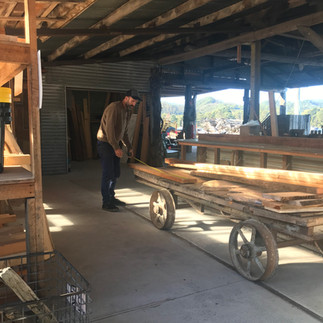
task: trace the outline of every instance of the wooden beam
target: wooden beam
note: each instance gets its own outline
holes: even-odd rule
[[[262,53],[261,57],[261,61],[269,61],[274,62],[291,64],[295,59],[295,57],[282,55],[275,55],[266,53]],[[297,63],[304,65],[313,66],[323,66],[323,62],[318,60],[299,57],[297,61]],[[236,54],[236,50],[227,50],[214,54],[215,57],[235,58]],[[250,51],[245,50],[241,50],[241,58],[245,58],[250,59],[251,55]]]
[[[243,177],[247,179],[253,179],[283,183],[306,186],[323,188],[323,174],[319,173],[315,173],[295,171],[282,170],[276,169],[243,167],[237,166],[231,166],[197,163],[191,164],[187,163],[183,163],[180,161],[176,162],[175,160],[169,159],[165,159],[165,163],[168,163],[170,166],[195,170],[206,173],[215,174],[222,175],[220,174],[238,177]]]
[[[95,0],[82,0],[78,5],[73,7],[72,9],[68,6],[60,6],[56,8],[56,12],[57,16],[64,16],[65,20],[63,21],[59,21],[54,24],[50,22],[48,23],[50,27],[54,25],[56,29],[57,28],[63,27],[67,25],[73,20],[80,15],[92,5],[97,1]],[[42,42],[45,42],[49,37],[44,36],[40,38]]]
[[[139,26],[138,28],[148,28],[151,26],[160,26],[186,13],[207,3],[211,0],[188,0],[182,4],[168,11],[162,15],[155,18]],[[134,37],[135,36],[119,36],[109,41],[104,43],[97,47],[85,53],[84,58],[88,59],[100,53],[101,52],[120,44],[121,43]],[[123,56],[129,53],[127,53],[121,52],[120,55]],[[167,37],[174,37],[174,35],[170,35],[172,36]],[[139,44],[134,46],[140,46]]]
[[[237,3],[217,11],[216,12],[195,20],[187,24],[180,26],[183,28],[191,27],[196,25],[203,26],[207,25],[241,12],[252,7],[255,7],[268,1],[269,0],[256,0],[249,2],[245,1],[241,1]],[[120,56],[124,56],[143,48],[150,46],[163,41],[167,39],[172,38],[178,35],[177,33],[173,35],[161,35],[154,38],[140,43],[126,49],[120,52]],[[181,5],[183,6],[188,8],[187,4],[185,3]]]
[[[130,160],[131,163],[134,163],[134,159],[136,156],[139,143],[139,139],[140,131],[142,123],[143,117],[143,109],[146,109],[146,95],[143,96],[143,101],[139,103],[139,105],[136,122],[133,139],[132,143],[133,151],[133,156]]]
[[[35,2],[40,3],[49,3],[53,2],[62,3],[83,3],[86,1],[84,0],[35,0]],[[11,3],[24,3],[24,0],[6,0],[6,2]]]
[[[143,6],[152,1],[153,0],[134,0],[132,1],[128,1],[106,17],[90,27],[91,28],[101,28],[104,26],[109,26],[125,17],[126,16],[132,13]],[[78,36],[65,43],[54,51],[54,52],[47,57],[50,62],[54,60],[76,46],[90,38],[87,36]]]
[[[39,94],[38,64],[37,53],[36,18],[35,0],[25,0],[25,18],[26,42],[29,43],[30,55],[31,61],[27,69],[28,102],[29,120],[29,133],[30,141],[31,163],[31,171],[34,176],[35,192],[34,205],[31,212],[29,212],[29,219],[33,226],[34,230],[31,230],[34,241],[30,246],[29,252],[44,252],[44,232],[43,228],[44,222],[42,215],[43,206],[43,202],[41,162],[41,151],[40,128]]]
[[[44,36],[53,36],[57,37],[76,36],[108,36],[131,35],[145,35],[168,34],[198,34],[202,33],[207,34],[229,33],[231,31],[220,30],[216,30],[211,28],[195,27],[191,28],[187,27],[183,28],[158,28],[150,27],[146,28],[124,29],[105,28],[97,29],[81,29],[59,28],[42,28],[37,28],[37,36],[41,37]],[[7,35],[20,36],[24,35],[24,29],[6,28]]]
[[[40,21],[51,22],[55,23],[61,21],[65,21],[65,19],[63,18],[59,18],[41,17],[36,17],[36,21]],[[0,21],[12,21],[23,22],[25,18],[23,17],[4,16],[3,16],[0,16]]]
[[[0,86],[4,85],[25,69],[27,65],[25,65],[17,63],[6,63],[0,62],[0,68],[1,72],[0,77]],[[1,48],[0,51],[1,53]]]
[[[33,182],[29,183],[9,184],[1,184],[0,187],[0,193],[1,199],[5,200],[12,199],[17,199],[29,197],[33,197],[35,195]]]
[[[172,181],[180,183],[196,183],[197,179],[190,175],[182,171],[171,169],[159,168],[155,168],[144,165],[138,164],[128,164],[129,167],[133,169],[141,171],[146,173],[149,174],[155,175],[161,178],[172,180]]]
[[[297,26],[302,25],[306,25],[310,26],[322,23],[323,21],[323,10],[315,13],[302,17],[284,22],[280,24],[273,26],[257,30],[258,31],[246,33],[242,35],[235,37],[213,44],[193,50],[189,52],[174,55],[162,58],[158,62],[163,65],[171,64],[204,56],[207,55],[211,55],[218,52],[235,47],[241,44],[248,43],[259,40],[271,37],[288,32],[292,31],[297,30]]]
[[[298,26],[297,28],[300,33],[307,39],[317,48],[323,53],[323,37],[317,33],[312,29],[310,27],[304,26]]]
[[[23,43],[1,41],[0,44],[0,61],[4,62],[13,63],[18,63],[23,65],[28,64],[30,63],[30,59],[29,46]],[[2,69],[1,72],[2,74]]]
[[[8,155],[4,154],[4,166],[21,165],[30,165],[30,155],[28,154],[10,154]]]

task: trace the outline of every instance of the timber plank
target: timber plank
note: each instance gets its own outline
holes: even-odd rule
[[[266,193],[263,193],[263,197],[277,201],[286,201],[302,199],[312,199],[316,197],[316,195],[302,192],[270,192]]]
[[[226,134],[199,134],[199,140],[204,141],[212,142],[241,143],[248,143],[269,145],[286,146],[290,147],[311,148],[318,148],[323,149],[323,140],[320,138],[300,138],[298,137],[296,141],[294,137],[283,137],[261,136],[241,136]]]
[[[306,206],[304,207],[310,206],[314,207],[315,206],[323,206],[323,200],[321,199],[300,199],[298,200],[292,200],[288,202],[290,205],[301,206]]]
[[[250,167],[233,166],[219,165],[203,163],[196,163],[192,164],[184,163],[181,161],[177,162],[173,160],[166,160],[171,166],[181,168],[185,168],[190,169],[197,170],[206,174],[211,174],[232,176],[240,178],[244,178],[252,180],[259,180],[270,181],[278,183],[283,183],[303,186],[323,188],[323,174],[297,171],[293,171],[277,169],[269,169]]]
[[[190,174],[200,177],[227,181],[235,183],[240,183],[252,186],[260,187],[262,190],[277,191],[281,192],[282,190],[289,191],[303,191],[309,194],[318,194],[322,193],[321,188],[303,186],[292,184],[282,183],[278,183],[270,181],[260,180],[234,176],[218,174],[212,174],[205,172],[201,171],[191,171]]]
[[[3,245],[12,243],[18,241],[25,241],[26,237],[26,236],[25,232],[16,232],[14,233],[10,233],[3,236],[3,235],[0,236],[0,245]],[[2,229],[1,230],[0,230],[2,235],[3,234]]]
[[[0,214],[0,225],[7,224],[5,223],[15,222],[16,220],[16,215],[14,214]]]
[[[24,239],[22,239],[17,241],[6,243],[0,244],[0,257],[11,256],[15,254],[25,253],[26,251],[26,240]]]
[[[184,173],[185,172],[177,172],[171,169],[159,168],[154,168],[144,165],[136,164],[132,163],[127,165],[133,169],[139,170],[148,174],[155,175],[162,178],[171,180],[175,182],[182,183],[196,183],[198,178],[194,178],[194,177]]]
[[[233,142],[229,143],[219,142],[211,142],[199,140],[191,139],[185,140],[179,140],[180,147],[187,146],[191,146],[204,147],[212,149],[219,148],[219,149],[236,150],[263,153],[267,153],[280,155],[291,156],[307,157],[316,158],[323,158],[322,148],[316,148],[302,147],[304,148],[286,146],[268,145],[262,144],[240,143]]]
[[[27,183],[7,184],[2,184],[1,182],[0,189],[0,200],[18,199],[21,198],[34,197],[35,195],[35,191],[34,184],[32,183]]]
[[[313,212],[323,212],[323,206],[298,206],[292,205],[285,203],[273,201],[263,201],[263,205],[265,209],[273,211],[279,213],[294,213]]]
[[[30,165],[30,155],[28,154],[4,154],[4,164],[5,166],[20,165]]]

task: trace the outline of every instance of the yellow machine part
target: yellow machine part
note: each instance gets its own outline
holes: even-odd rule
[[[11,103],[11,89],[9,88],[4,87],[0,87],[0,103]]]

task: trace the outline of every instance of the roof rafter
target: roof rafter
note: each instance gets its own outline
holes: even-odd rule
[[[297,26],[302,25],[315,25],[323,22],[323,11],[319,11],[319,12],[295,19],[273,26],[261,29],[254,32],[251,32],[220,42],[187,52],[166,57],[159,60],[159,63],[163,65],[172,64],[178,62],[192,59],[200,57],[207,55],[211,55],[218,52],[235,47],[235,46],[253,42],[259,40],[271,37],[282,33],[286,33],[292,31],[297,30]]]
[[[196,25],[203,26],[207,25],[241,12],[247,9],[258,6],[269,1],[267,0],[255,0],[250,2],[242,1],[237,3],[230,6],[224,8],[216,12],[190,22],[180,27],[184,28],[191,27]],[[141,49],[155,44],[174,37],[178,35],[176,34],[172,35],[161,35],[135,45],[124,50],[120,52],[120,56],[124,56]]]
[[[123,18],[129,14],[143,6],[152,0],[133,0],[127,2],[118,8],[113,12],[106,17],[90,27],[91,28],[99,28],[103,26],[109,26]],[[69,50],[73,48],[83,42],[90,38],[87,36],[76,36],[58,48],[51,54],[48,57],[49,61],[52,61],[62,55]]]
[[[186,13],[204,5],[213,0],[188,0],[180,5],[157,17],[137,27],[140,28],[148,28],[152,26],[160,26]],[[121,36],[114,38],[110,41],[106,42],[84,54],[84,58],[86,59],[90,58],[119,44],[134,37],[135,36]]]
[[[64,16],[64,21],[56,22],[48,24],[49,26],[53,26],[56,28],[65,26],[74,19],[81,14],[96,2],[96,0],[82,0],[82,1],[72,8],[70,8],[68,2],[66,1],[67,5],[62,7],[58,6],[54,7],[54,9],[56,12],[56,16]],[[42,37],[40,41],[44,42],[50,37]],[[70,1],[73,2],[75,1]]]
[[[300,33],[308,40],[317,48],[323,53],[323,37],[322,37],[312,29],[310,27],[304,26],[298,26],[297,28]]]

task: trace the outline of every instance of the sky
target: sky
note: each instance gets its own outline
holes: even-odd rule
[[[198,95],[196,99],[200,99],[204,97],[212,97],[217,100],[222,101],[228,103],[243,104],[243,100],[244,90],[229,89],[227,90],[219,91]],[[300,88],[300,100],[323,100],[323,85],[319,86],[306,87]],[[298,94],[298,89],[287,89],[286,94],[286,102],[296,102]],[[162,101],[184,104],[184,97],[173,97],[171,98],[162,98]],[[260,92],[260,101],[268,101],[268,92]],[[279,93],[275,93],[275,99],[279,101]]]

